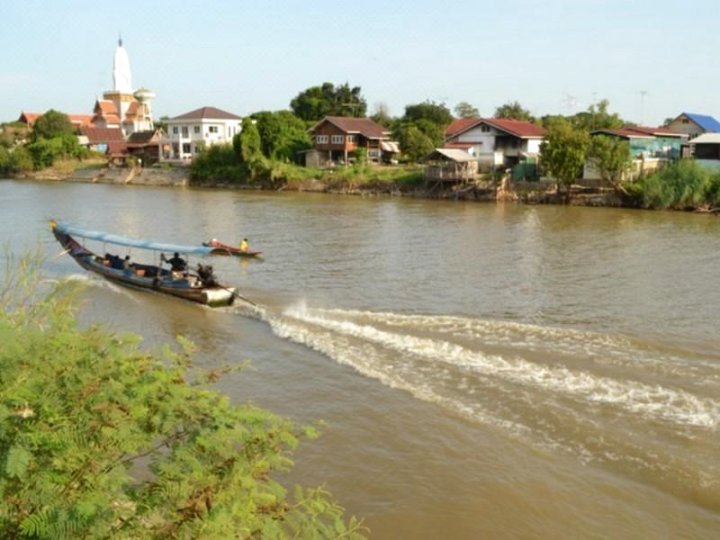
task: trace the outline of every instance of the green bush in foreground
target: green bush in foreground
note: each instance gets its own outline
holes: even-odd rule
[[[0,291],[0,538],[79,538],[360,538],[361,526],[354,518],[346,520],[341,509],[323,489],[308,490],[297,487],[291,497],[271,475],[291,468],[289,456],[301,437],[314,436],[312,429],[299,430],[286,420],[250,405],[232,405],[226,397],[207,387],[220,373],[198,374],[190,371],[189,344],[180,339],[182,353],[165,348],[158,356],[140,351],[138,337],[113,335],[97,327],[79,329],[74,321],[75,291],[64,284],[37,299],[38,274],[25,259],[12,273]]]

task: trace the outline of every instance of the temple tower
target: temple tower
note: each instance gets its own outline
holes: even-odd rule
[[[155,96],[152,91],[142,88],[136,92],[133,91],[129,57],[120,35],[114,56],[113,67],[113,90],[102,93],[104,97],[96,102],[94,122],[98,127],[121,128],[125,137],[135,132],[152,130],[154,126],[151,110],[150,103]]]

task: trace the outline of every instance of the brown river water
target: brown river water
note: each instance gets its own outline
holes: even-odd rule
[[[325,486],[351,514],[362,517],[373,539],[571,538],[720,538],[720,218],[711,215],[553,206],[525,206],[407,199],[7,181],[0,181],[0,228],[4,241],[16,254],[41,242],[50,257],[44,270],[48,278],[85,280],[83,322],[100,322],[112,331],[140,333],[150,347],[184,334],[198,345],[197,364],[208,366],[247,361],[251,367],[220,382],[220,388],[238,402],[249,401],[300,422],[325,421],[323,437],[302,446],[287,482]],[[47,227],[49,217],[124,235],[181,243],[197,243],[212,237],[235,244],[243,236],[264,253],[264,261],[213,258],[217,274],[258,305],[213,309],[118,287],[87,274],[60,250]]]

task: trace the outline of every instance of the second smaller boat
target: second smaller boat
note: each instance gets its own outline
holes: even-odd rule
[[[215,239],[212,239],[206,242],[203,242],[203,246],[214,248],[211,254],[214,255],[220,255],[252,258],[261,257],[262,251],[244,250],[238,247],[223,243]]]

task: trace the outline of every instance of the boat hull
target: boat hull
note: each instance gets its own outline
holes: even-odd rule
[[[80,266],[89,271],[99,275],[112,282],[133,288],[161,293],[212,307],[219,307],[232,305],[236,296],[236,292],[234,288],[221,285],[205,286],[197,275],[189,273],[177,273],[151,265],[137,264],[130,268],[115,268],[108,265],[106,259],[88,250],[72,237],[53,228],[53,234],[66,251]]]

